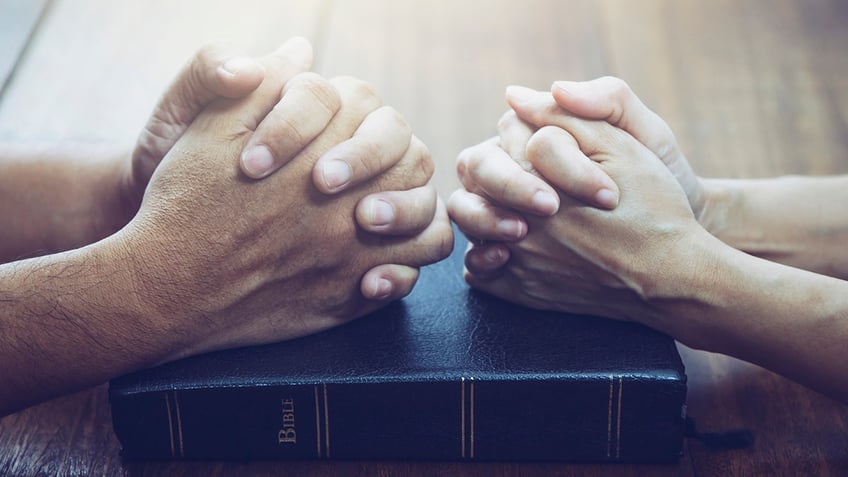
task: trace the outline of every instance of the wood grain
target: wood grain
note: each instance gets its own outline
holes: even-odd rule
[[[766,0],[697,2],[688,0],[450,1],[446,0],[260,1],[109,2],[104,0],[54,0],[0,100],[0,139],[131,143],[158,95],[182,63],[201,43],[229,38],[249,52],[266,52],[294,33],[314,41],[318,70],[328,75],[352,74],[375,84],[386,102],[402,112],[429,147],[437,163],[436,184],[445,196],[457,185],[452,166],[459,150],[493,135],[498,117],[505,109],[503,87],[515,83],[546,89],[554,79],[586,79],[610,73],[625,78],[645,102],[669,122],[697,172],[707,176],[760,177],[787,174],[848,173],[848,4],[838,0]],[[639,475],[848,475],[848,408],[758,367],[731,358],[681,347],[689,378],[689,411],[707,432],[747,427],[757,436],[754,449],[711,453],[698,441],[689,441],[682,461],[670,466],[346,462],[340,463],[122,463],[112,431],[104,386],[55,400],[0,420],[0,475],[422,475],[566,476]]]
[[[313,39],[317,30],[322,4],[321,0],[303,0],[284,2],[270,2],[265,0],[215,1],[190,0],[178,1],[112,2],[100,0],[54,1],[40,27],[0,101],[0,139],[23,141],[49,141],[108,142],[131,146],[159,96],[179,69],[198,48],[207,43],[219,43],[231,46],[234,51],[258,54],[270,52],[291,36],[298,35]]]

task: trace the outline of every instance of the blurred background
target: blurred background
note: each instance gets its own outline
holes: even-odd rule
[[[245,53],[264,54],[295,34],[314,42],[317,72],[327,75],[353,74],[375,84],[386,103],[398,109],[430,148],[438,165],[437,181],[444,194],[454,187],[453,162],[460,149],[493,135],[496,121],[505,109],[504,87],[513,83],[547,90],[554,79],[588,79],[607,74],[625,78],[645,102],[669,122],[699,173],[712,176],[762,176],[777,173],[827,173],[848,170],[848,27],[848,2],[821,0],[636,0],[487,0],[201,0],[121,2],[102,0],[6,0],[1,22],[7,37],[11,30],[31,28],[31,36],[7,76],[0,100],[0,140],[132,143],[161,91],[191,54],[206,42],[224,42]],[[808,154],[812,144],[821,156],[813,166],[797,159]],[[31,14],[28,26],[20,11]]]
[[[612,74],[626,79],[644,102],[667,120],[697,172],[704,176],[761,177],[789,174],[848,174],[848,2],[841,0],[163,0],[134,1],[86,0],[0,0],[0,141],[109,143],[129,150],[158,97],[185,61],[205,42],[227,42],[246,54],[265,54],[295,34],[312,40],[319,74],[359,76],[377,86],[385,102],[400,111],[431,150],[437,165],[435,181],[444,198],[457,186],[453,164],[460,150],[494,135],[497,120],[505,110],[504,88],[511,83],[546,89],[557,79],[582,80]],[[209,465],[191,464],[126,466],[119,457],[103,386],[26,410],[0,421],[0,475],[230,475],[248,472],[269,475],[459,475],[848,475],[848,411],[844,406],[753,365],[680,346],[689,379],[688,413],[698,417],[705,430],[752,429],[756,437],[754,449],[717,453],[688,440],[683,460],[674,466],[572,466],[537,464],[387,463]]]

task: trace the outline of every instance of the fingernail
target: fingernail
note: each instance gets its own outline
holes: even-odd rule
[[[531,101],[536,94],[536,91],[522,86],[511,85],[506,88],[506,96],[510,98],[515,102],[521,103],[525,103]]]
[[[322,176],[326,185],[329,190],[334,190],[342,187],[350,181],[352,176],[352,171],[349,165],[345,161],[337,160],[332,160],[324,165],[322,169]]]
[[[599,190],[596,194],[594,198],[596,203],[607,209],[613,209],[618,206],[619,201],[619,197],[617,193],[612,190],[604,188]]]
[[[383,226],[388,225],[394,220],[394,207],[385,200],[377,199],[372,201],[370,209],[370,221],[372,226]]]
[[[391,295],[392,289],[393,288],[392,283],[388,279],[382,278],[377,278],[375,285],[375,293],[374,298],[379,299],[383,299]]]
[[[521,221],[512,219],[505,219],[507,220],[502,220],[497,224],[496,229],[501,237],[508,240],[513,240],[522,238],[524,234],[525,229],[524,225]]]
[[[543,191],[538,191],[532,198],[532,206],[541,213],[548,215],[552,215],[558,210],[558,200],[551,193]]]
[[[484,252],[483,256],[486,261],[491,264],[495,264],[500,265],[504,260],[504,250],[500,247],[491,247]]]
[[[227,60],[222,66],[223,71],[227,73],[232,76],[234,76],[238,74],[242,71],[247,68],[253,68],[257,65],[256,61],[246,57],[235,57]]]
[[[569,94],[573,92],[573,87],[575,83],[571,81],[557,81],[552,84],[552,89],[554,88],[558,89],[563,92]]]
[[[242,163],[245,170],[252,178],[262,178],[270,173],[274,163],[274,158],[270,150],[263,145],[253,147],[244,153],[242,157]]]

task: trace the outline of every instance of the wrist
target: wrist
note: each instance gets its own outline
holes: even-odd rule
[[[712,235],[719,238],[729,228],[733,210],[737,208],[733,205],[739,200],[739,191],[734,180],[720,179],[709,179],[699,178],[703,195],[702,207],[696,214],[696,218],[703,228]]]
[[[88,253],[87,259],[96,266],[99,274],[104,277],[99,296],[108,310],[105,314],[119,320],[114,326],[120,326],[129,341],[137,343],[134,350],[135,368],[148,367],[173,359],[191,338],[188,330],[184,325],[185,321],[176,306],[171,306],[166,313],[161,303],[163,298],[167,298],[157,283],[150,283],[151,269],[157,269],[158,262],[153,255],[144,252],[147,248],[125,228],[109,237],[81,250]]]
[[[188,232],[170,217],[164,223],[143,212],[111,238],[115,241],[129,274],[128,279],[124,281],[124,292],[133,296],[134,307],[145,327],[156,336],[160,346],[159,363],[230,346],[228,340],[233,338],[232,321],[227,320],[227,309],[253,291],[268,269],[259,265],[249,272],[227,264],[227,251],[238,250],[239,244],[227,240],[227,233],[216,241],[207,241],[202,245],[198,244],[198,239]]]
[[[735,251],[710,234],[705,228],[695,225],[677,240],[668,243],[658,252],[657,266],[649,267],[638,274],[636,280],[640,284],[641,298],[647,310],[637,321],[668,334],[692,347],[701,348],[701,335],[709,329],[710,323],[706,322],[703,311],[714,308],[722,299],[715,294],[720,293],[722,283],[727,277],[727,273],[736,267],[728,253]]]
[[[0,312],[0,368],[7,386],[0,390],[0,414],[58,395],[78,390],[133,371],[161,363],[174,346],[172,333],[147,313],[136,292],[131,269],[127,267],[124,252],[112,237],[93,244],[65,252],[0,265],[0,300],[4,305]]]

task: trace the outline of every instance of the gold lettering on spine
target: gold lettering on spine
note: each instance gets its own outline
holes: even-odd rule
[[[460,426],[461,440],[461,458],[465,459],[467,457],[471,459],[475,459],[474,434],[474,377],[468,377],[468,393],[466,393],[466,377],[460,377],[460,398],[461,404],[460,408],[461,420]],[[465,398],[468,394],[468,399]]]
[[[609,383],[608,417],[607,432],[607,458],[619,460],[621,455],[620,451],[621,445],[621,422],[622,406],[623,384],[623,377],[618,378],[617,383],[614,376],[609,376]],[[615,410],[615,420],[613,425],[613,410]],[[615,434],[615,442],[613,443],[613,434]],[[613,446],[615,451],[613,456]],[[617,385],[617,393],[615,390]]]
[[[466,411],[465,406],[465,379],[463,376],[461,379],[461,457],[464,459],[466,456],[466,441],[465,418]]]
[[[620,459],[620,451],[621,429],[621,414],[622,404],[623,382],[623,378],[620,377],[618,383],[618,391],[617,422],[616,445],[616,459]]]
[[[474,460],[475,454],[474,423],[475,412],[474,409],[475,405],[474,388],[474,378],[472,377],[468,379],[470,379],[470,458]]]
[[[319,394],[318,389],[318,385],[314,385],[315,411],[316,433],[316,438],[317,456],[319,459],[322,457],[321,452],[321,436],[320,415]]]
[[[164,395],[166,407],[168,422],[168,426],[170,442],[171,457],[176,457],[174,437],[174,432],[172,415],[169,396],[167,392]]]
[[[183,433],[181,421],[181,412],[177,392],[178,391],[174,391],[173,394],[175,408],[176,412],[177,424],[179,443],[179,449],[180,457],[184,457],[184,450]]]
[[[614,377],[610,375],[609,380],[609,389],[608,412],[607,439],[607,452],[606,454],[607,458],[610,458],[612,454],[612,422],[613,408],[614,386]]]
[[[329,426],[328,395],[326,382],[323,386],[324,408],[325,439],[325,443],[326,457],[330,459],[330,447]]]
[[[295,403],[293,398],[285,398],[281,400],[281,427],[278,432],[278,444],[296,444],[297,442]]]

